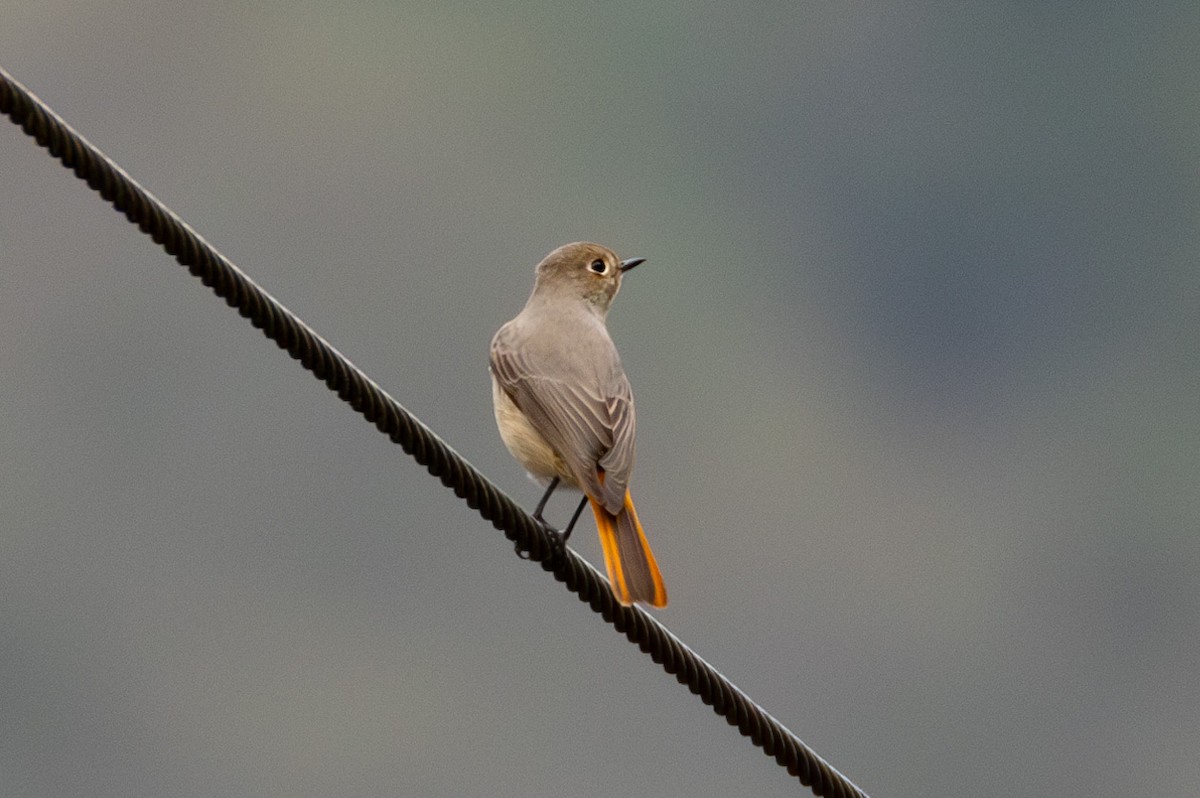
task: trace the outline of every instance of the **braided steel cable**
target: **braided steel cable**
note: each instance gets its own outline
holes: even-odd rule
[[[618,605],[604,576],[550,533],[435,434],[328,343],[238,269],[164,205],[70,127],[47,106],[0,68],[0,112],[8,117],[230,305],[423,466],[534,560],[672,675],[816,795],[837,798],[867,798],[863,792],[650,615],[639,608]]]

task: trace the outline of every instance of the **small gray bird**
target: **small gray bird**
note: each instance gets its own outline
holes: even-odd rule
[[[521,313],[498,330],[491,343],[490,356],[495,416],[501,437],[510,451],[536,481],[548,487],[533,515],[538,521],[551,494],[559,484],[582,490],[584,497],[563,536],[568,536],[585,504],[592,505],[614,596],[624,606],[640,601],[655,607],[667,606],[664,583],[635,511],[628,488],[635,458],[635,418],[632,391],[606,327],[606,315],[624,274],[645,259],[620,260],[611,250],[593,243],[577,242],[556,249],[537,265],[534,290]]]

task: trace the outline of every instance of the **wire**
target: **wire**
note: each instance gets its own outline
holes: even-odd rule
[[[314,331],[240,271],[162,203],[62,120],[47,106],[0,67],[0,110],[230,305],[423,466],[534,560],[674,677],[817,795],[843,798],[867,795],[645,611],[617,604],[605,578],[577,554],[563,547],[519,506]]]

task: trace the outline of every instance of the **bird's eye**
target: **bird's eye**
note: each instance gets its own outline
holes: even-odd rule
[[[597,259],[592,262],[589,267],[592,272],[599,274],[604,274],[608,268],[602,259]]]

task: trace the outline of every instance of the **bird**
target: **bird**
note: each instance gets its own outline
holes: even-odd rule
[[[640,522],[629,489],[635,458],[635,418],[633,392],[606,324],[608,311],[620,288],[623,275],[646,260],[642,258],[622,260],[611,250],[593,242],[573,242],[551,251],[536,267],[533,291],[521,312],[498,330],[491,342],[489,359],[496,422],[504,445],[535,481],[547,487],[532,516],[547,527],[541,513],[558,486],[581,490],[584,495],[560,540],[567,540],[585,505],[592,505],[608,576],[615,599],[624,606],[641,603],[657,608],[666,607],[667,597],[663,579]]]

